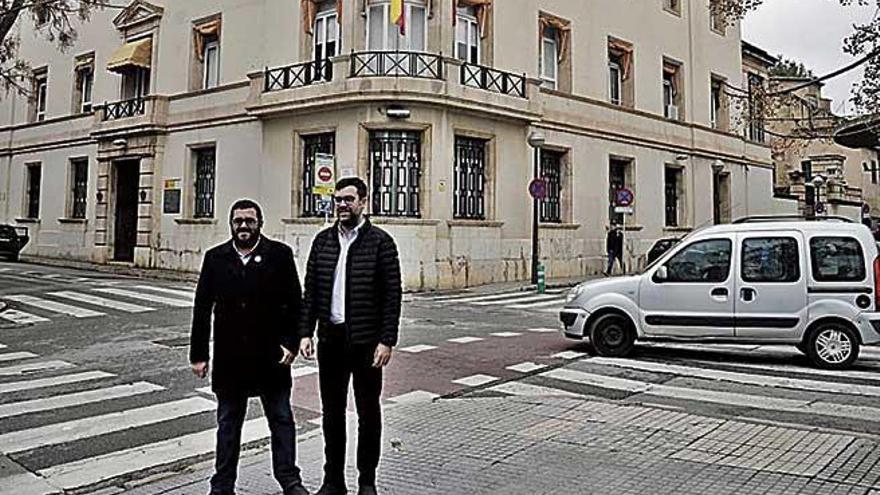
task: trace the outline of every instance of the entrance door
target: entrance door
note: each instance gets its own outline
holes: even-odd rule
[[[139,170],[139,161],[115,162],[115,213],[114,236],[114,261],[134,261],[134,250],[137,238],[138,202]]]

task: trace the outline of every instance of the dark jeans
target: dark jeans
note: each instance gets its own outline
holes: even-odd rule
[[[218,424],[215,469],[215,473],[210,482],[212,494],[233,494],[236,479],[240,450],[241,430],[246,415],[248,397],[243,394],[219,394],[218,400],[217,420]],[[268,421],[271,433],[272,464],[274,476],[284,490],[296,484],[301,482],[300,471],[296,464],[295,426],[290,403],[290,388],[282,388],[263,393],[260,397],[265,416]]]
[[[360,485],[374,485],[381,448],[381,415],[380,398],[382,386],[382,369],[371,367],[376,345],[349,345],[346,341],[332,340],[319,341],[318,351],[319,378],[323,417],[322,423],[325,445],[325,482],[340,486],[345,486],[346,430],[346,413],[349,381],[352,376],[358,423],[357,464]]]

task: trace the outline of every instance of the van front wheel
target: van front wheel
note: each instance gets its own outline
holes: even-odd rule
[[[590,340],[598,355],[602,356],[617,357],[622,357],[627,355],[632,351],[635,341],[635,332],[629,319],[619,314],[607,314],[598,318],[592,326],[590,333]]]
[[[847,326],[837,323],[825,323],[819,325],[811,331],[806,340],[806,354],[817,367],[828,369],[845,369],[855,362],[859,354],[859,344],[855,333]]]

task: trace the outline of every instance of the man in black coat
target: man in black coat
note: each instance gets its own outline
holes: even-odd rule
[[[218,424],[215,473],[211,480],[211,495],[233,495],[239,457],[241,432],[247,409],[248,397],[259,396],[270,428],[273,472],[285,495],[309,495],[301,483],[300,470],[296,465],[295,428],[290,402],[292,384],[290,366],[295,356],[298,323],[301,309],[301,289],[291,249],[287,245],[261,236],[263,217],[259,205],[249,200],[239,200],[231,207],[229,220],[233,239],[206,251],[196,291],[191,337],[190,358],[193,372],[202,379],[207,375],[212,312],[214,319],[214,346],[212,388],[218,400],[217,420]]]
[[[347,493],[344,474],[346,449],[346,412],[349,379],[353,382],[358,421],[357,465],[359,473],[359,495],[376,495],[375,478],[381,450],[381,410],[382,368],[387,365],[397,341],[401,306],[401,277],[397,247],[389,234],[370,223],[363,213],[367,200],[367,186],[360,178],[344,178],[337,183],[334,198],[338,220],[334,226],[320,232],[315,238],[307,264],[300,347],[302,355],[310,359],[313,354],[312,336],[317,322],[318,330],[318,363],[325,451],[324,482],[317,495],[341,495]]]
[[[623,263],[623,233],[619,226],[613,224],[609,229],[606,238],[606,248],[608,259],[605,275],[611,275],[613,272],[614,264],[615,260],[619,262],[621,270],[625,271],[625,267]]]

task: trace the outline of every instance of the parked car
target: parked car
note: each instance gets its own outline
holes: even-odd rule
[[[663,254],[680,241],[682,239],[675,237],[671,237],[669,238],[661,238],[654,242],[654,243],[647,253],[646,266],[651,264]]]
[[[877,246],[868,227],[842,219],[829,218],[821,221],[788,221],[774,217],[752,217],[729,224],[710,227],[691,234],[667,251],[641,274],[586,282],[572,289],[560,314],[566,336],[577,339],[589,338],[600,356],[626,356],[633,348],[636,340],[664,340],[796,345],[818,367],[834,369],[848,368],[858,357],[860,346],[880,343],[880,259]]]
[[[28,231],[26,227],[17,227],[0,223],[0,255],[5,256],[12,261],[17,261],[20,253],[29,240]]]

